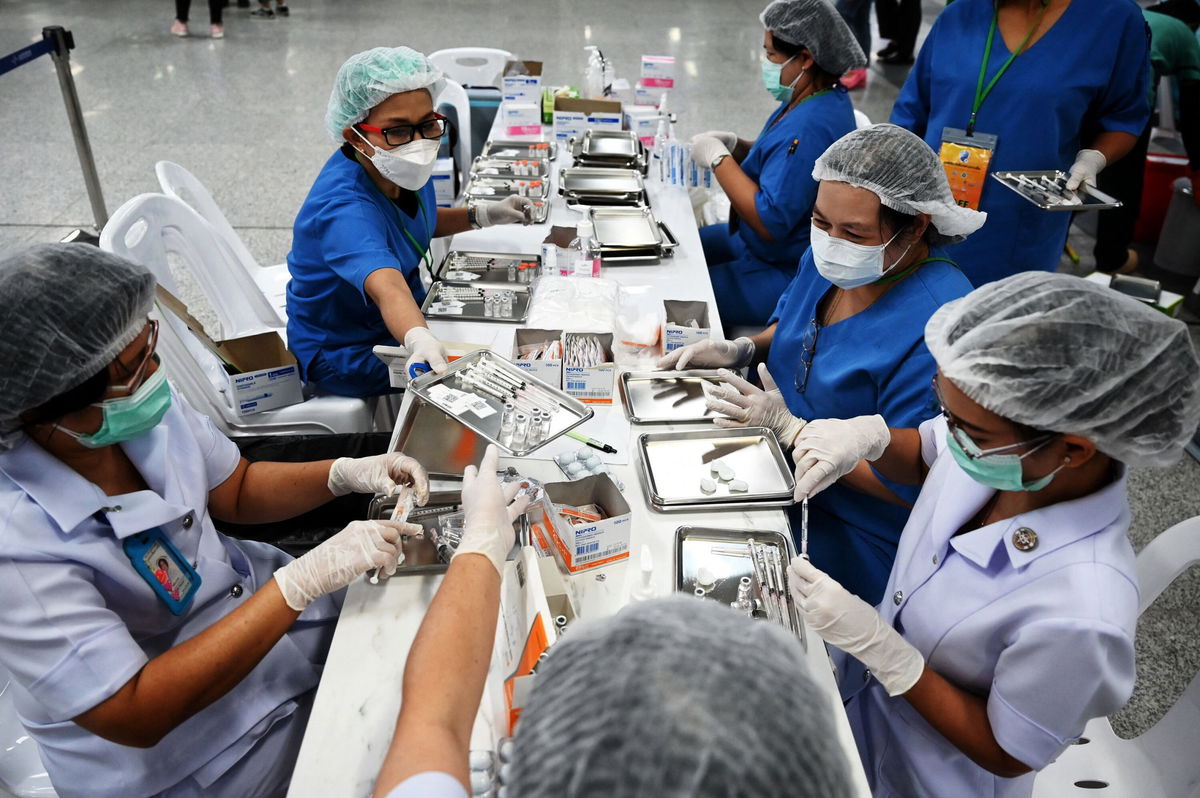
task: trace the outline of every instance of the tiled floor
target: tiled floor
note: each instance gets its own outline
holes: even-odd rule
[[[73,31],[78,46],[71,59],[109,212],[138,193],[158,190],[153,169],[157,159],[174,159],[195,173],[211,190],[256,257],[263,263],[281,263],[289,247],[291,220],[331,147],[321,122],[333,74],[347,55],[372,46],[404,43],[423,51],[468,44],[497,46],[546,62],[548,82],[578,82],[584,63],[583,45],[596,43],[614,60],[620,77],[634,75],[642,53],[675,55],[681,84],[673,97],[683,135],[719,127],[754,136],[773,104],[759,86],[760,0],[610,0],[602,6],[564,0],[528,0],[520,4],[465,0],[409,0],[403,3],[294,0],[292,17],[259,21],[234,8],[227,11],[225,40],[209,40],[203,0],[194,3],[192,29],[205,35],[180,40],[166,34],[173,12],[167,0],[0,0],[0,55],[38,39],[43,25],[61,24]],[[31,243],[56,240],[91,217],[52,65],[46,57],[0,77],[0,254]],[[1195,573],[1172,588],[1144,617],[1139,642],[1141,680],[1132,704],[1118,716],[1119,731],[1130,735],[1155,721],[1200,666],[1200,574]],[[1135,544],[1139,547],[1167,526],[1200,513],[1200,464],[1188,459],[1172,469],[1134,472],[1131,478]],[[905,74],[904,68],[874,66],[867,90],[854,93],[856,105],[876,121],[884,120]],[[941,3],[926,2],[926,22],[931,22]],[[1076,239],[1085,257],[1089,246],[1084,235]]]

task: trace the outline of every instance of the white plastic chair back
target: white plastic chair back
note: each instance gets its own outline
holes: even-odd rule
[[[157,350],[168,371],[169,380],[193,408],[212,419],[217,428],[229,437],[260,435],[350,433],[371,431],[373,427],[371,403],[362,399],[334,396],[315,396],[297,404],[240,417],[232,409],[232,403],[226,399],[227,389],[224,370],[220,360],[199,341],[179,318],[160,305],[156,305],[151,315],[160,320]]]
[[[237,234],[207,188],[187,169],[173,162],[164,160],[156,163],[155,170],[162,192],[186,204],[204,218],[228,247],[237,262],[258,287],[271,306],[282,319],[286,322],[286,286],[290,277],[286,263],[269,266],[259,264]]]
[[[435,107],[439,105],[449,105],[454,108],[457,116],[457,146],[454,155],[460,174],[460,189],[466,186],[472,161],[471,114],[469,98],[463,86],[452,80],[446,79],[443,91],[435,100]]]
[[[51,784],[45,768],[41,760],[37,744],[23,727],[14,706],[10,674],[0,666],[0,798],[56,798],[56,793]]]
[[[1193,798],[1200,795],[1200,758],[1196,741],[1200,739],[1200,677],[1199,673],[1191,681],[1178,701],[1155,725],[1138,737],[1128,740],[1121,739],[1113,731],[1107,718],[1096,718],[1087,724],[1081,743],[1071,747],[1057,760],[1037,775],[1034,784],[1034,798],[1061,798],[1065,796],[1103,796],[1107,798],[1144,798],[1148,796],[1163,796],[1171,798]],[[1145,611],[1173,580],[1193,565],[1200,564],[1200,520],[1199,516],[1180,523],[1164,531],[1147,545],[1138,556],[1137,565],[1140,599],[1139,614]]]
[[[513,54],[506,50],[482,47],[455,47],[436,51],[428,55],[429,60],[444,73],[446,77],[464,86],[485,86],[502,87],[501,79],[506,64],[514,58]]]
[[[862,111],[858,109],[854,109],[853,113],[856,121],[856,129],[861,129],[872,126],[872,123],[868,116]]]
[[[159,283],[176,296],[182,296],[181,287],[171,270],[170,255],[175,255],[178,263],[188,271],[213,308],[220,326],[218,338],[229,339],[270,330],[280,330],[284,323],[211,226],[198,213],[178,199],[161,194],[141,194],[129,200],[114,213],[102,231],[100,245],[102,249],[143,264],[153,272]]]

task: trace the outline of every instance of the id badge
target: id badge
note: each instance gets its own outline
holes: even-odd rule
[[[123,540],[123,548],[135,570],[149,585],[156,595],[175,616],[183,615],[202,582],[199,574],[159,528],[155,528]]]
[[[951,191],[957,204],[978,211],[981,196],[991,160],[997,145],[998,139],[997,135],[975,132],[969,135],[965,130],[946,127],[943,132],[939,157],[946,173]]]

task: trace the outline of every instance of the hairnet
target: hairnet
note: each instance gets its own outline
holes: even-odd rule
[[[85,244],[49,244],[36,246],[0,260],[0,359],[4,364],[0,385],[0,450],[10,449],[20,437],[20,415],[89,379],[100,371],[140,333],[153,300],[155,279],[145,267]]]
[[[925,340],[944,375],[977,404],[1006,418],[1033,428],[1086,437],[1101,451],[1129,465],[1168,465],[1176,460],[1200,422],[1200,367],[1186,325],[1110,288],[1074,276],[1027,271],[984,286],[939,308],[926,325]]]
[[[343,129],[365,120],[372,108],[394,94],[420,89],[428,89],[435,100],[444,85],[444,74],[424,55],[408,47],[391,47],[378,47],[353,55],[339,68],[328,103],[325,120],[328,133],[338,142],[343,141]]]
[[[760,21],[773,36],[785,42],[809,50],[818,66],[829,74],[840,76],[850,69],[865,67],[868,63],[866,56],[843,19],[828,0],[773,0],[760,15]]]
[[[836,741],[830,699],[815,686],[798,642],[774,624],[756,622],[713,601],[677,596],[635,604],[610,618],[573,625],[539,670],[530,699],[517,725],[509,793],[524,798],[642,798],[722,798],[778,796],[850,796],[849,775]]]
[[[934,247],[960,241],[983,225],[987,214],[958,206],[953,198],[943,166],[934,152],[922,139],[906,129],[884,123],[852,131],[833,143],[815,162],[812,174],[814,179],[844,182],[876,193],[883,205],[906,214],[929,214],[934,231],[929,240]]]

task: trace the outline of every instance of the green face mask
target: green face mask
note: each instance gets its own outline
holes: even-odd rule
[[[55,424],[55,428],[74,438],[82,445],[89,448],[101,448],[137,438],[147,433],[159,423],[171,405],[171,393],[164,366],[160,365],[132,395],[102,401],[93,405],[102,408],[103,420],[100,429],[92,434],[81,434]]]
[[[953,457],[963,471],[980,484],[1002,491],[1038,491],[1047,486],[1063,465],[1044,477],[1029,481],[1023,479],[1022,459],[1041,449],[1053,440],[1053,435],[1023,454],[985,454],[964,431],[952,428],[947,432],[947,445]]]
[[[770,61],[764,56],[761,61],[762,82],[765,88],[776,100],[785,101],[790,99],[795,85],[803,74],[803,70],[790,85],[786,86],[781,85],[781,74],[783,67],[796,57],[794,56],[779,64]]]

